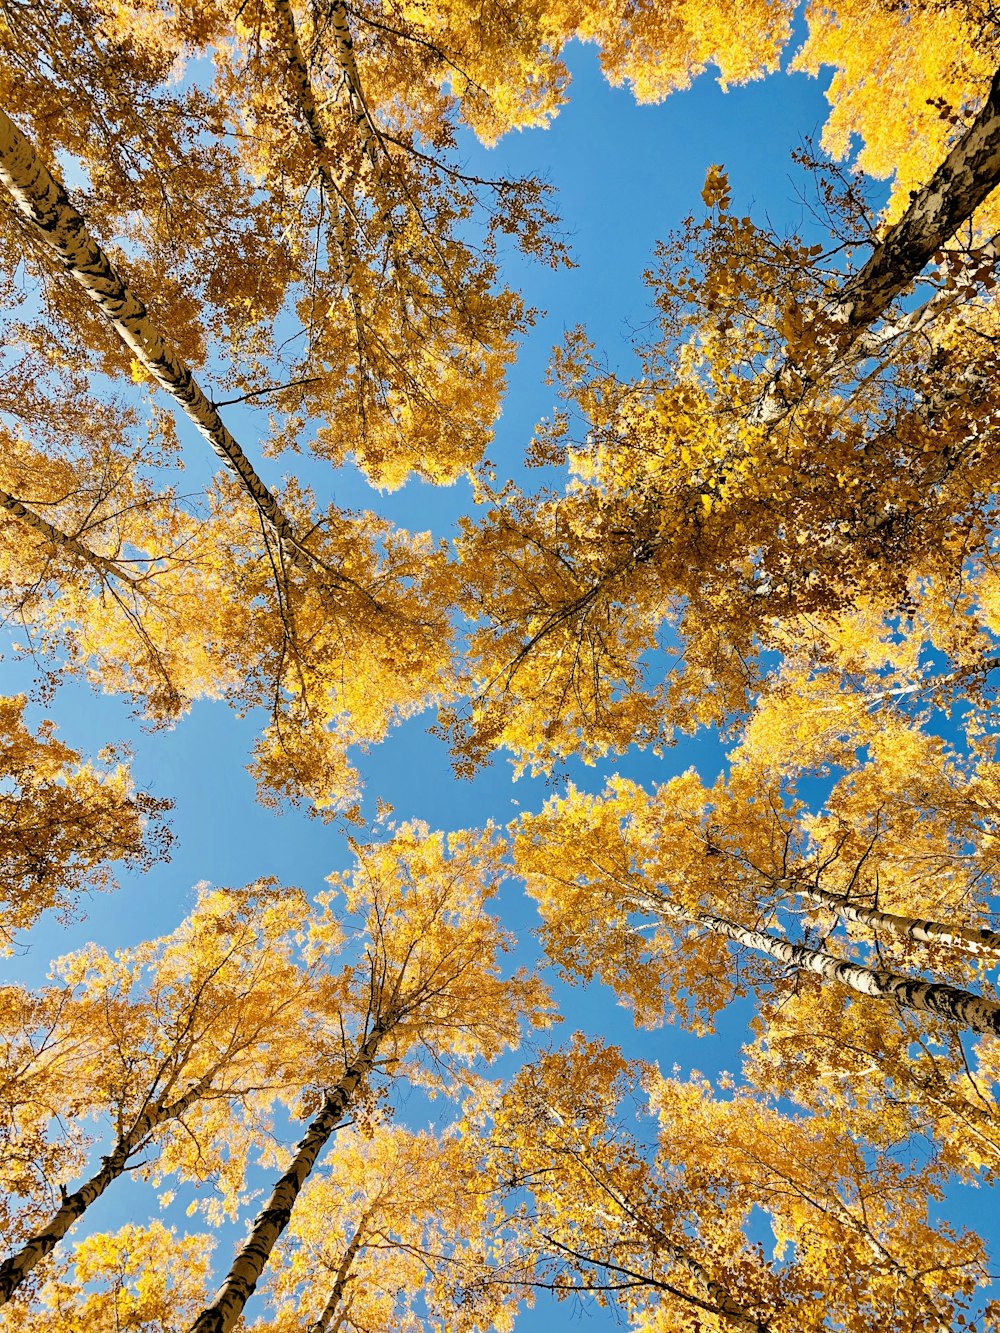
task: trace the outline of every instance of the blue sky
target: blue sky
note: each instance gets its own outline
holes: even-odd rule
[[[551,181],[577,268],[552,272],[508,255],[506,277],[543,311],[516,364],[492,456],[500,475],[516,475],[535,423],[553,409],[553,392],[543,381],[551,349],[567,329],[582,322],[611,365],[628,375],[634,368],[629,336],[650,319],[649,294],[641,278],[656,242],[701,205],[700,192],[709,164],[724,163],[730,174],[734,210],[769,218],[777,228],[802,224],[805,178],[788,155],[807,136],[817,137],[826,113],[822,84],[804,75],[780,75],[724,94],[708,75],[658,107],[636,107],[628,91],[609,88],[600,74],[594,49],[575,47],[568,55],[573,77],[569,102],[550,129],[510,136],[489,152],[469,140],[462,148],[470,169],[497,175],[539,174]],[[53,704],[61,738],[88,752],[123,738],[133,747],[136,785],[176,802],[171,822],[177,839],[171,862],[140,878],[125,876],[121,892],[89,901],[87,920],[66,930],[44,921],[8,968],[9,979],[39,982],[53,956],[94,938],[106,946],[130,944],[174,928],[193,902],[193,886],[201,881],[234,886],[268,874],[313,893],[323,889],[326,875],[349,864],[343,831],[295,811],[278,815],[256,806],[252,780],[245,771],[260,717],[237,718],[223,703],[199,703],[173,730],[149,734],[138,728],[120,700],[96,696],[70,683]],[[370,817],[377,796],[393,805],[396,819],[418,818],[448,830],[508,819],[543,802],[549,790],[541,780],[513,781],[504,757],[470,783],[454,780],[444,745],[426,734],[426,718],[402,725],[382,747],[360,760]],[[566,1034],[581,1027],[622,1043],[629,1054],[708,1072],[737,1067],[748,1004],[727,1017],[718,1037],[702,1043],[672,1028],[637,1035],[612,997],[598,987],[586,992],[562,990]],[[413,482],[389,497],[373,494],[357,473],[276,460],[259,465],[264,477],[275,482],[286,468],[306,474],[321,501],[379,509],[401,525],[448,539],[471,496],[464,483],[443,490]],[[694,764],[709,782],[724,764],[724,751],[711,736],[681,743],[661,758],[631,752],[598,770],[570,764],[568,773],[580,787],[598,791],[612,770],[651,784]],[[506,918],[533,958],[533,909],[514,884],[503,898]],[[266,429],[266,416],[245,409],[227,417],[253,458],[261,457],[255,441]],[[527,1330],[576,1325],[571,1305],[548,1310],[543,1303],[519,1325]],[[8,659],[0,667],[3,692],[31,689],[30,667]],[[103,1227],[129,1220],[128,1207],[110,1193],[97,1220]],[[620,1326],[613,1312],[595,1310],[579,1323],[593,1330]],[[181,423],[181,436],[193,459],[205,448]]]

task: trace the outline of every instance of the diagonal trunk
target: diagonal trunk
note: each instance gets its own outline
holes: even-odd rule
[[[804,385],[835,364],[884,312],[891,301],[906,288],[1000,182],[1000,71],[996,72],[979,114],[947,155],[926,186],[914,194],[903,216],[892,226],[862,269],[848,280],[820,316],[824,326],[830,325],[829,350],[806,369],[790,356],[769,381],[749,417],[754,425],[774,426],[794,409]]]
[[[135,584],[134,578],[112,559],[99,555],[77,539],[59,530],[8,492],[0,489],[0,506],[31,528],[45,540],[72,553],[93,567],[103,575],[111,575],[130,584]]]
[[[931,944],[951,945],[976,953],[1000,954],[1000,933],[989,929],[949,926],[929,919],[918,919],[865,907],[852,902],[847,898],[795,880],[787,882],[786,887],[799,896],[828,907],[846,920],[869,926],[872,930],[882,929],[900,938]]]
[[[124,1171],[130,1158],[143,1147],[152,1132],[161,1125],[180,1116],[204,1094],[208,1085],[207,1080],[202,1080],[176,1101],[169,1103],[157,1103],[142,1114],[128,1132],[120,1137],[111,1153],[102,1159],[102,1168],[71,1194],[67,1195],[49,1222],[23,1245],[21,1249],[0,1264],[0,1305],[6,1303],[35,1266],[52,1251],[69,1229]]]
[[[713,914],[684,910],[673,905],[665,895],[646,889],[634,895],[633,906],[664,918],[702,926],[715,933],[785,964],[842,984],[861,994],[894,1002],[903,1007],[937,1015],[976,1032],[1000,1035],[1000,1004],[960,988],[873,968],[839,959],[822,951],[791,943],[765,931],[744,927]]]
[[[298,539],[287,516],[223,422],[214,404],[205,396],[186,363],[170,351],[143,304],[116,270],[106,253],[89,233],[85,222],[17,126],[0,109],[0,180],[48,249],[99,308],[148,373],[167,391],[233,474],[278,538],[287,545],[290,561],[303,571],[311,571],[317,563]]]
[[[320,1110],[310,1123],[287,1170],[277,1182],[267,1202],[255,1221],[246,1241],[238,1252],[229,1272],[211,1304],[206,1307],[191,1326],[189,1333],[229,1333],[242,1313],[247,1301],[254,1291],[276,1243],[288,1224],[298,1196],[320,1153],[336,1129],[359,1087],[373,1067],[379,1046],[394,1024],[391,1020],[380,1020],[372,1029],[335,1089],[327,1095]]]
[[[343,213],[338,202],[344,195],[330,167],[331,156],[309,75],[309,68],[300,44],[289,0],[274,0],[274,7],[278,19],[281,44],[295,90],[299,110],[306,124],[309,138],[317,155],[317,165],[329,202],[332,229],[348,300],[354,319],[357,336],[360,342],[362,324],[359,306],[353,287],[355,260]]]
[[[342,1302],[352,1266],[361,1247],[367,1214],[362,1217],[346,1250],[336,1276],[332,1290],[323,1310],[310,1328],[309,1333],[328,1333],[332,1326],[332,1321]]]

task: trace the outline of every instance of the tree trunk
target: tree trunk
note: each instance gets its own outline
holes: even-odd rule
[[[286,544],[291,562],[302,570],[311,571],[317,563],[296,537],[292,525],[196,381],[189,367],[169,350],[143,304],[118,273],[99,244],[90,236],[85,222],[17,126],[0,109],[0,180],[50,251],[100,309],[148,373],[167,391],[233,474],[279,539]]]
[[[848,280],[817,318],[831,327],[829,351],[806,369],[790,356],[768,382],[763,394],[750,414],[751,423],[772,426],[788,415],[801,395],[803,386],[835,363],[885,310],[891,301],[917,277],[936,251],[940,250],[1000,182],[1000,71],[995,74],[983,106],[970,127],[952,148],[927,185],[913,195],[904,215],[892,226],[861,270]]]
[[[331,157],[309,75],[309,69],[299,41],[289,0],[273,0],[279,23],[282,48],[295,90],[299,110],[306,124],[310,141],[317,155],[318,169],[328,197],[332,228],[347,297],[355,323],[356,335],[360,345],[362,324],[359,305],[353,289],[355,264],[353,250],[340,205],[344,200],[341,184],[330,169]]]
[[[333,27],[338,62],[347,84],[350,103],[356,126],[361,136],[364,151],[378,180],[378,152],[379,142],[373,127],[362,87],[354,53],[353,42],[344,0],[333,0],[329,12]]]
[[[788,882],[788,888],[797,895],[826,906],[845,919],[866,925],[873,929],[882,929],[900,938],[931,944],[953,945],[974,953],[1000,954],[1000,932],[969,927],[950,927],[932,920],[918,919],[877,910],[852,903],[849,899],[810,885],[793,880]]]
[[[227,1276],[212,1303],[203,1310],[190,1328],[189,1333],[230,1333],[255,1288],[277,1241],[288,1224],[297,1198],[321,1151],[337,1127],[359,1086],[372,1069],[379,1046],[394,1024],[381,1020],[376,1023],[334,1091],[328,1093],[320,1110],[310,1123],[287,1170],[277,1182],[264,1208],[257,1217],[246,1241],[239,1251]]]
[[[361,1246],[367,1213],[360,1222],[348,1246],[338,1270],[332,1290],[323,1310],[310,1328],[309,1333],[328,1333],[331,1327],[331,1322],[342,1301],[351,1268]]]
[[[1000,1035],[1000,1004],[957,987],[904,976],[882,969],[874,969],[840,959],[819,950],[791,943],[767,932],[744,927],[709,913],[687,912],[674,906],[665,895],[646,889],[637,894],[633,900],[636,907],[662,917],[700,926],[783,963],[843,984],[861,994],[894,1002],[903,1007],[934,1014],[960,1024],[976,1032]]]
[[[128,1132],[120,1138],[111,1154],[103,1158],[101,1169],[87,1180],[80,1188],[64,1198],[62,1204],[46,1225],[26,1242],[20,1250],[0,1264],[0,1305],[6,1303],[34,1267],[51,1252],[70,1228],[125,1169],[129,1159],[143,1146],[151,1132],[160,1125],[181,1115],[204,1094],[208,1083],[203,1079],[175,1102],[165,1104],[161,1102],[143,1113]]]
[[[0,488],[0,506],[14,515],[53,545],[69,551],[105,575],[110,575],[133,585],[136,580],[113,560],[97,554],[77,539],[61,531],[9,493]]]

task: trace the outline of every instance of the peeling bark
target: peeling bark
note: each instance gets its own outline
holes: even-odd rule
[[[114,267],[106,253],[89,232],[85,222],[16,124],[0,109],[0,180],[47,248],[101,311],[147,372],[170,395],[238,481],[276,535],[286,546],[292,564],[310,573],[318,562],[296,537],[290,521],[237,442],[222,421],[214,404],[207,398],[184,361],[170,351],[144,305]]]
[[[381,1042],[394,1025],[391,1020],[382,1020],[375,1024],[336,1088],[327,1095],[320,1110],[310,1123],[287,1170],[277,1182],[267,1202],[255,1221],[247,1239],[239,1251],[227,1276],[211,1304],[205,1308],[191,1326],[188,1333],[230,1333],[255,1289],[277,1241],[287,1226],[298,1196],[320,1153],[336,1129],[362,1081],[371,1071]]]

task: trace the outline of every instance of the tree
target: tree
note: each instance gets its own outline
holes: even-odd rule
[[[532,1290],[615,1299],[635,1329],[942,1329],[962,1323],[986,1266],[979,1239],[930,1224],[927,1204],[951,1177],[993,1179],[997,1161],[994,840],[999,804],[990,676],[997,666],[995,188],[1000,175],[1000,45],[991,13],[946,1],[810,9],[799,66],[837,65],[827,144],[899,175],[878,218],[855,172],[813,160],[824,231],[783,236],[736,215],[725,169],[709,169],[701,217],[661,248],[652,282],[660,326],[640,343],[642,375],[611,374],[582,333],[571,333],[554,364],[568,410],[540,429],[530,459],[570,473],[535,497],[493,480],[486,454],[516,344],[535,316],[501,268],[510,246],[557,266],[565,257],[541,182],[472,173],[463,145],[551,121],[567,93],[566,43],[595,42],[607,77],[655,101],[714,63],[729,82],[776,68],[793,26],[785,2],[481,4],[254,0],[237,7],[58,0],[3,13],[0,237],[11,260],[0,294],[10,328],[0,378],[0,608],[53,687],[70,669],[131,700],[153,725],[172,725],[193,699],[223,698],[252,721],[260,800],[360,820],[357,753],[430,704],[443,705],[463,772],[503,745],[521,768],[613,757],[712,723],[736,746],[717,782],[686,773],[651,792],[618,778],[599,799],[573,789],[515,825],[512,857],[492,828],[447,839],[416,823],[356,849],[356,864],[318,904],[274,882],[203,892],[177,932],[116,953],[96,945],[59,963],[50,985],[0,991],[2,1159],[7,1327],[97,1324],[221,1331],[244,1323],[255,1288],[266,1285],[268,1329],[507,1328]],[[675,1017],[700,1032],[749,992],[757,1015],[740,1087],[630,1066],[607,1044],[582,1040],[489,1086],[490,1064],[554,1015],[538,977],[500,971],[513,940],[492,914],[512,864],[542,904],[547,958],[573,980],[607,979],[643,1023]],[[142,815],[123,770],[84,782],[78,756],[28,732],[14,702],[13,863],[28,916],[99,880],[111,855],[141,856]],[[212,1297],[205,1239],[150,1227],[66,1242],[126,1172],[219,1221],[264,1200]],[[314,462],[355,465],[373,488],[471,480],[486,515],[468,515],[456,548],[334,503]],[[389,1126],[387,1106],[407,1116],[404,1080],[443,1099],[440,1135]],[[32,887],[17,856],[50,855],[18,822],[29,806],[59,820],[44,884]],[[180,438],[193,427],[217,452],[183,476]],[[298,449],[311,468],[274,483],[267,460]],[[269,425],[233,425],[241,403],[271,410]],[[768,1256],[754,1238],[761,1214],[784,1253]],[[907,115],[884,114],[890,75]],[[935,708],[961,719],[945,742]],[[139,1274],[158,1245],[174,1260]]]
[[[313,1112],[305,1132],[251,1228],[217,1294],[191,1325],[192,1333],[228,1333],[244,1309],[296,1207],[305,1182],[347,1113],[369,1096],[373,1076],[380,1070],[437,1088],[462,1085],[470,1076],[465,1067],[473,1061],[491,1061],[517,1042],[521,1023],[543,1026],[548,1022],[547,995],[538,981],[522,972],[508,980],[499,973],[499,958],[513,943],[485,907],[498,889],[498,848],[491,834],[445,838],[417,825],[401,827],[388,843],[357,848],[358,867],[352,874],[331,878],[343,890],[346,910],[364,920],[363,958],[326,978],[326,1039],[316,1033],[307,1065]],[[335,895],[329,894],[322,915],[311,923],[310,953],[323,958],[343,928],[329,910]]]
[[[971,125],[892,227],[877,234],[852,189],[824,193],[836,230],[829,245],[776,236],[733,214],[726,175],[713,166],[703,194],[711,215],[661,251],[662,267],[651,279],[661,316],[660,337],[639,347],[644,373],[632,382],[607,370],[582,332],[572,333],[556,357],[553,370],[584,437],[573,437],[571,411],[559,412],[534,442],[534,462],[570,464],[567,490],[525,497],[512,485],[486,497],[494,507],[480,524],[467,523],[461,544],[467,608],[474,622],[465,700],[446,711],[461,762],[476,764],[498,743],[512,750],[517,766],[546,771],[572,753],[592,758],[742,715],[761,683],[760,656],[810,636],[815,661],[829,621],[864,600],[887,623],[918,602],[939,643],[949,631],[965,650],[978,630],[992,644],[983,616],[967,624],[971,589],[990,564],[992,456],[984,441],[994,419],[993,249],[970,234],[951,239],[993,192],[1000,169],[1000,83],[993,83]],[[940,261],[921,314],[897,312],[892,300],[912,286],[935,253]],[[647,683],[646,656],[655,651],[676,657],[672,673]],[[843,276],[837,255],[868,243],[873,253],[855,273]],[[836,641],[826,651],[836,666]]]
[[[382,1123],[367,1137],[345,1128],[338,1131],[335,1155],[304,1187],[281,1248],[272,1257],[268,1294],[276,1308],[274,1319],[263,1326],[270,1333],[291,1333],[307,1320],[310,1333],[324,1333],[335,1328],[360,1333],[369,1328],[434,1327],[434,1320],[484,1332],[510,1320],[515,1293],[483,1278],[495,1237],[490,1180],[479,1173],[480,1162],[455,1133],[439,1136]]]
[[[729,1087],[721,1096],[704,1078],[664,1078],[655,1067],[626,1063],[614,1049],[578,1036],[569,1048],[547,1054],[524,1068],[489,1109],[484,1176],[495,1179],[507,1209],[504,1231],[516,1238],[527,1288],[551,1289],[563,1300],[591,1291],[601,1301],[617,1303],[632,1326],[646,1330],[677,1328],[747,1329],[754,1332],[835,1327],[863,1329],[873,1321],[898,1329],[948,1328],[986,1276],[978,1237],[951,1234],[930,1224],[927,1202],[940,1188],[939,1166],[932,1159],[911,1168],[845,1135],[838,1108],[831,1106],[804,1119],[782,1113],[766,1099]],[[752,1210],[764,1212],[775,1244],[770,1259],[750,1237]],[[507,1276],[502,1267],[492,1276],[502,1284]]]
[[[249,1152],[268,1110],[278,1098],[298,1096],[304,1034],[300,1030],[312,990],[310,974],[295,959],[295,938],[304,918],[302,897],[262,884],[245,890],[204,892],[196,908],[173,934],[112,956],[95,945],[58,963],[62,987],[40,997],[14,995],[4,1014],[11,1075],[4,1088],[4,1125],[12,1141],[13,1187],[23,1198],[23,1212],[7,1234],[17,1247],[0,1265],[0,1299],[7,1301],[104,1191],[148,1153],[141,1170],[157,1179],[215,1180],[218,1216],[232,1210],[241,1193]],[[98,1166],[70,1192],[52,1173],[52,1166],[78,1168],[85,1119],[108,1119],[115,1138]],[[43,1165],[37,1172],[25,1167],[36,1160]]]
[[[128,1224],[111,1233],[95,1233],[76,1244],[71,1256],[41,1288],[37,1303],[28,1313],[23,1307],[7,1305],[0,1314],[0,1325],[7,1333],[34,1328],[49,1333],[93,1327],[115,1328],[123,1333],[149,1333],[174,1327],[197,1310],[209,1272],[213,1237],[203,1234],[180,1235],[156,1220],[144,1227]]]
[[[56,739],[54,726],[46,721],[33,733],[25,722],[26,696],[0,698],[0,772],[5,788],[0,794],[0,876],[2,883],[3,920],[0,924],[0,952],[10,954],[20,932],[28,929],[47,909],[70,915],[83,892],[112,889],[115,883],[111,863],[122,862],[132,868],[144,868],[167,856],[171,838],[161,818],[171,802],[134,791],[125,758],[109,746],[98,757],[98,765],[82,762],[80,754]]]
[[[830,794],[824,814],[809,817],[800,801],[784,797],[778,784],[761,783],[759,772],[736,769],[709,792],[691,771],[648,796],[635,784],[619,780],[599,799],[573,791],[519,822],[516,860],[540,905],[547,948],[556,963],[587,979],[598,973],[633,1005],[640,1020],[657,1022],[666,1000],[698,1028],[749,984],[786,986],[773,967],[760,970],[749,960],[737,980],[726,965],[726,941],[787,966],[793,976],[808,972],[867,996],[930,1014],[977,1033],[1000,1033],[1000,1006],[983,977],[983,993],[927,978],[919,970],[927,965],[981,980],[973,955],[946,946],[942,930],[923,945],[915,932],[879,930],[876,958],[868,963],[825,947],[829,930],[814,944],[805,930],[800,943],[786,938],[795,918],[781,914],[788,897],[826,877],[847,884],[835,900],[864,892],[868,876],[887,892],[912,892],[912,866],[932,881],[936,860],[944,891],[956,893],[954,912],[964,896],[953,870],[954,860],[966,860],[965,844],[971,830],[958,823],[954,806],[944,806],[937,827],[927,826],[892,780],[912,755],[892,746],[897,737],[886,737],[886,755],[843,779]],[[640,933],[644,918],[656,924],[651,939]],[[870,829],[858,822],[859,810],[872,811]],[[967,871],[973,884],[979,878],[974,862]]]

